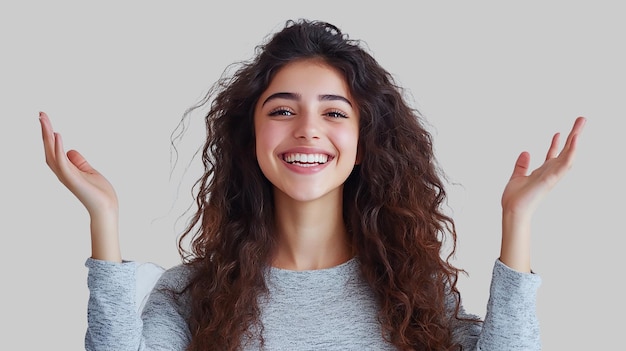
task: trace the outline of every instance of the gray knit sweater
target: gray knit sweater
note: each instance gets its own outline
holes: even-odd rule
[[[343,264],[329,269],[306,271],[293,271],[271,268],[266,278],[270,296],[259,299],[263,336],[266,350],[395,350],[383,339],[380,325],[376,319],[377,307],[373,293],[361,277],[358,259],[353,259]],[[175,299],[160,288],[179,290],[189,280],[190,268],[180,265],[169,269],[162,274],[144,306],[138,307],[135,282],[137,264],[133,262],[116,263],[87,259],[89,292],[88,327],[84,344],[88,351],[103,350],[128,351],[145,350],[184,350],[190,340],[190,332],[186,320],[189,313],[189,304]],[[536,293],[541,281],[538,275],[515,272],[496,259],[494,267],[487,312],[482,326],[467,322],[457,322],[452,334],[463,346],[463,350],[541,350],[538,321],[536,315]],[[242,350],[259,350],[258,340],[242,340]]]

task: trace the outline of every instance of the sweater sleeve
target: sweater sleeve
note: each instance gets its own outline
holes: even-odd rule
[[[88,326],[85,338],[85,350],[90,351],[110,350],[123,351],[184,350],[191,338],[186,321],[186,312],[175,292],[179,290],[183,275],[183,266],[178,266],[168,270],[161,275],[144,306],[140,316],[136,292],[136,272],[137,264],[133,262],[116,263],[96,260],[89,258],[85,264],[88,269],[88,286],[89,290],[88,311]]]
[[[503,264],[500,260],[496,260],[493,271],[487,310],[484,321],[480,323],[461,321],[457,321],[453,331],[454,338],[463,346],[463,350],[490,351],[509,351],[522,350],[526,351],[541,350],[540,333],[538,319],[536,313],[536,294],[542,279],[534,273],[522,273],[514,270]],[[463,317],[477,317],[468,314],[461,308],[459,315]]]
[[[503,264],[500,260],[496,260],[493,272],[489,299],[483,328],[477,349],[482,351],[497,350],[541,350],[540,330],[536,310],[536,295],[541,282],[541,277],[533,273],[522,273],[514,270]]]

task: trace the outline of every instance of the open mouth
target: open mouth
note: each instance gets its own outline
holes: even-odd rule
[[[310,167],[319,165],[327,163],[328,161],[332,159],[332,156],[325,154],[317,153],[313,154],[297,153],[286,153],[282,155],[284,161],[290,164],[297,165],[303,167]]]

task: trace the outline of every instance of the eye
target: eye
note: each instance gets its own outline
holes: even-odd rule
[[[348,115],[338,110],[333,110],[326,113],[324,114],[327,116],[333,118],[348,118]]]
[[[290,116],[295,115],[295,112],[289,108],[285,107],[279,107],[274,109],[273,109],[269,112],[269,116]]]

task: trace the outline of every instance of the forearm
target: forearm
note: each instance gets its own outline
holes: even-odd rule
[[[536,294],[541,283],[541,279],[539,275],[528,273],[521,273],[508,267],[500,262],[496,261],[493,271],[487,310],[477,350],[485,351],[496,350],[541,350],[541,340],[539,323],[536,312]]]
[[[145,351],[154,350],[181,351],[186,349],[191,339],[191,335],[187,321],[189,314],[189,299],[177,294],[187,286],[190,272],[186,266],[180,265],[166,271],[161,271],[156,285],[151,287],[150,297],[143,306],[139,299],[143,294],[137,296],[137,289],[145,290],[146,270],[138,270],[141,266],[134,262],[115,263],[90,259],[85,264],[89,270],[87,281],[89,290],[88,311],[88,327],[85,339],[85,347],[86,351],[115,350]]]
[[[88,259],[85,265],[89,270],[87,282],[89,290],[88,311],[87,316],[88,326],[85,338],[85,349],[89,351],[110,350],[142,350],[142,322],[136,309],[135,296],[135,276],[136,266],[135,262],[117,263]]]
[[[90,216],[91,242],[92,258],[98,260],[116,262],[122,262],[119,238],[119,227],[118,212],[116,209],[103,213],[91,214]]]
[[[531,232],[530,228],[531,220],[530,215],[524,215],[504,210],[502,217],[502,241],[501,246],[500,261],[510,268],[520,272],[530,272],[531,268],[530,263],[530,246]]]

